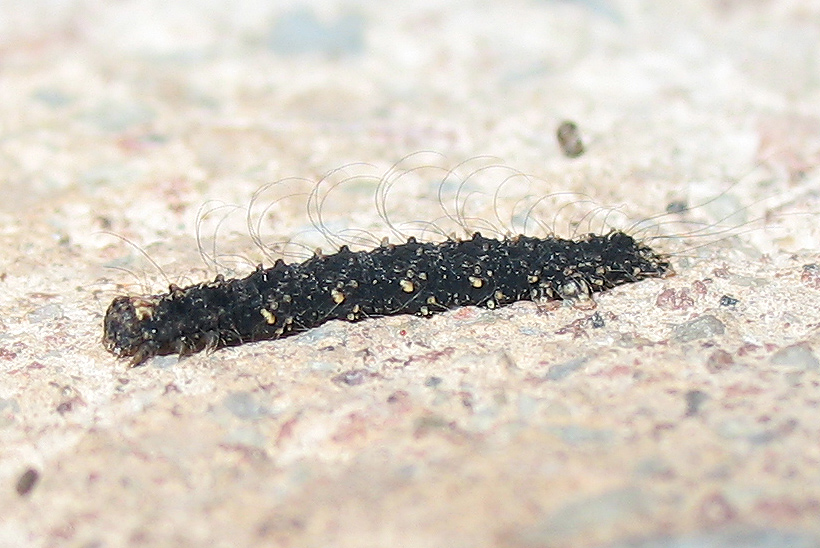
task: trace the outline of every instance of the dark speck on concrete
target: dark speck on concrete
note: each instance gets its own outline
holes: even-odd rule
[[[716,349],[709,357],[706,362],[706,368],[711,373],[716,373],[729,368],[734,365],[735,361],[731,353],[721,349]]]
[[[720,299],[720,306],[722,306],[727,307],[736,305],[739,301],[739,300],[735,298],[728,295],[723,295]]]
[[[375,375],[365,369],[352,369],[343,372],[333,377],[333,382],[337,384],[341,384],[349,386],[357,386],[362,384]]]
[[[16,492],[21,496],[26,496],[32,491],[39,479],[39,474],[34,468],[28,468],[18,479],[16,486]]]
[[[424,384],[428,387],[434,388],[439,386],[443,381],[442,377],[432,376],[428,378],[427,378]]]
[[[575,158],[583,154],[584,150],[584,145],[577,125],[571,121],[564,121],[559,126],[556,133],[559,144],[565,155],[570,158]]]
[[[72,411],[73,409],[73,402],[70,400],[62,402],[58,405],[56,409],[59,414],[63,415]]]
[[[674,201],[669,203],[666,207],[666,212],[672,214],[679,214],[684,212],[688,210],[688,205],[683,201]]]
[[[700,408],[709,398],[708,394],[699,390],[691,390],[686,392],[685,397],[687,406],[685,416],[690,417],[698,414]]]

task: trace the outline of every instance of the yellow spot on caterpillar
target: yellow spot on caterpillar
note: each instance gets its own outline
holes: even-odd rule
[[[261,314],[265,319],[266,323],[270,325],[274,325],[276,322],[276,316],[265,308],[263,308],[259,310]]]
[[[331,295],[333,300],[336,304],[340,304],[344,302],[345,298],[345,296],[342,292],[335,289],[331,291]]]
[[[411,293],[415,290],[415,286],[412,281],[411,281],[407,279],[403,279],[400,281],[400,285],[403,291],[407,293]]]
[[[411,278],[414,277],[415,274],[413,270],[412,269],[408,269],[406,272],[406,276],[407,278]]]
[[[437,301],[435,296],[431,296],[426,299],[427,304],[433,305],[437,304]]]
[[[529,275],[527,279],[529,283],[534,284],[538,282],[540,278],[536,275]]]
[[[427,280],[427,275],[425,272],[421,272],[419,273],[418,274],[418,278],[422,280]]]
[[[480,278],[470,276],[469,278],[471,285],[475,288],[479,288],[483,286],[483,280]]]
[[[420,309],[420,314],[423,316],[427,316],[431,315],[430,311],[426,306],[422,306]]]
[[[486,302],[486,307],[489,309],[493,309],[497,306],[496,305],[495,301],[491,299]]]
[[[282,296],[282,298],[283,302],[288,303],[289,303],[292,301],[292,297],[290,295],[286,294]]]
[[[506,295],[501,291],[496,291],[494,295],[496,300],[501,301],[505,300],[506,299]]]
[[[353,308],[353,313],[357,314],[359,313],[361,309],[359,305],[357,303]]]
[[[136,316],[139,321],[149,320],[153,318],[153,314],[157,303],[155,300],[137,298],[132,300],[132,302]]]
[[[578,295],[579,291],[578,286],[574,283],[568,282],[561,287],[560,291],[563,296],[568,297]]]

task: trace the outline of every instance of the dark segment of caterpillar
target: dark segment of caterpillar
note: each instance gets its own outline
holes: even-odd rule
[[[522,236],[498,239],[484,237],[477,233],[469,239],[422,243],[412,238],[400,245],[385,244],[373,250],[354,252],[344,246],[334,255],[317,255],[301,263],[287,264],[280,259],[268,270],[261,267],[245,278],[226,279],[218,275],[214,281],[181,288],[172,285],[166,294],[114,298],[104,318],[104,345],[118,357],[129,357],[135,366],[156,355],[175,354],[182,356],[209,349],[283,337],[319,326],[332,319],[357,321],[373,317],[400,314],[430,315],[456,307],[472,305],[493,308],[522,300],[556,299],[573,300],[588,298],[590,294],[647,278],[665,277],[673,272],[667,259],[619,230],[605,235],[591,235],[573,240],[554,237],[538,238]]]

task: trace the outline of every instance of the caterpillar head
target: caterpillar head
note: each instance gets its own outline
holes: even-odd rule
[[[150,357],[157,354],[158,349],[154,348],[153,342],[149,336],[150,332],[144,324],[153,318],[156,307],[160,298],[143,296],[137,297],[121,296],[114,299],[105,314],[104,323],[103,343],[106,349],[121,358],[132,357],[132,365],[138,365]]]

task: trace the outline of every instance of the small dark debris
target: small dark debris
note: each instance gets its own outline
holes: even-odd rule
[[[699,390],[690,390],[686,392],[685,397],[687,407],[685,414],[686,417],[690,417],[698,414],[700,408],[709,398],[708,394]]]
[[[720,306],[728,307],[733,306],[739,303],[739,299],[733,297],[728,295],[723,295],[720,299]]]
[[[666,207],[666,212],[670,214],[679,214],[684,212],[688,210],[688,204],[684,201],[671,201]]]
[[[820,289],[820,265],[814,263],[808,264],[802,266],[801,282],[811,288],[816,289]]]
[[[113,222],[111,218],[106,216],[97,216],[96,221],[100,226],[104,230],[112,230]]]
[[[584,153],[584,147],[578,127],[574,122],[568,121],[564,121],[559,126],[556,133],[559,144],[562,150],[567,157],[572,158],[578,157]]]
[[[591,322],[593,328],[603,328],[605,325],[605,321],[603,317],[599,312],[595,312],[590,318]]]
[[[61,403],[57,406],[56,410],[61,416],[73,410],[73,404],[72,400],[68,400]]]
[[[19,478],[16,484],[16,492],[21,496],[26,496],[32,491],[39,479],[39,472],[32,468],[28,468]]]
[[[442,377],[432,376],[428,378],[427,378],[424,384],[425,386],[433,388],[438,387],[443,381]]]
[[[388,403],[393,404],[400,403],[408,400],[410,396],[409,393],[403,390],[399,390],[388,396],[387,401]]]
[[[711,373],[717,373],[730,367],[735,363],[733,356],[728,352],[719,348],[711,354],[707,360],[706,365],[707,370]]]
[[[337,384],[343,384],[349,386],[357,386],[362,384],[375,375],[365,369],[350,369],[352,370],[345,371],[333,377],[332,381]]]

